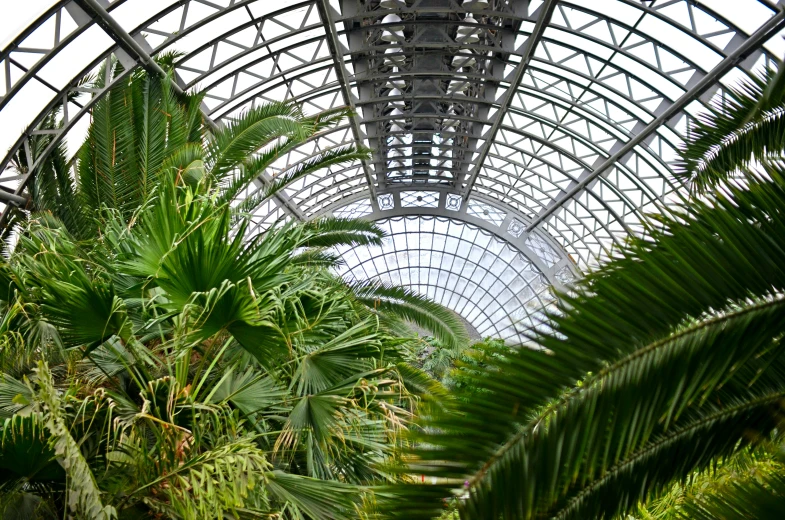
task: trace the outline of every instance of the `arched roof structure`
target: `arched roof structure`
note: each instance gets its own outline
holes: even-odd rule
[[[348,105],[357,114],[345,124],[321,135],[279,160],[280,169],[327,149],[359,142],[374,150],[371,159],[328,169],[297,181],[254,211],[256,231],[283,217],[305,220],[331,214],[377,220],[391,235],[384,247],[344,252],[348,277],[379,277],[417,288],[465,316],[482,333],[513,339],[551,299],[546,287],[562,285],[597,262],[630,233],[639,233],[646,214],[672,202],[683,188],[673,175],[672,160],[691,119],[713,100],[722,100],[733,80],[754,70],[777,66],[783,53],[784,3],[771,0],[68,0],[41,0],[44,4],[30,25],[0,30],[7,43],[0,58],[0,198],[3,205],[24,206],[31,178],[52,147],[66,139],[72,147],[80,142],[90,109],[107,90],[90,88],[83,80],[117,59],[129,73],[139,66],[158,71],[154,56],[176,50],[176,71],[179,88],[207,90],[203,112],[218,125],[260,102],[287,99],[299,101],[309,113]],[[55,130],[39,128],[50,109],[65,100],[61,126]],[[43,131],[56,136],[49,148],[35,149],[28,138]],[[18,172],[11,159],[21,150],[33,168]],[[249,192],[261,189],[280,170],[272,169],[255,181]]]

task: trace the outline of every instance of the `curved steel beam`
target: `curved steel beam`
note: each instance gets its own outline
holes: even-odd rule
[[[683,110],[686,106],[701,95],[721,78],[749,53],[753,51],[773,35],[785,28],[785,10],[781,10],[770,19],[740,46],[662,113],[633,138],[628,141],[622,148],[607,159],[535,219],[526,230],[533,230],[564,204],[585,188],[595,179],[613,166],[667,121]]]
[[[324,23],[327,34],[327,39],[331,54],[334,60],[336,72],[345,104],[354,113],[350,117],[355,139],[358,145],[365,145],[366,137],[361,125],[356,108],[356,99],[351,90],[348,79],[348,72],[345,65],[344,54],[338,37],[333,14],[333,9],[328,0],[317,0],[317,5],[320,17]],[[376,190],[373,170],[367,160],[363,159],[361,162],[372,197],[372,205],[376,205],[375,194]]]

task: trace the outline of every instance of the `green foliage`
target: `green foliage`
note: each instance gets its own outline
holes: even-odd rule
[[[367,151],[352,147],[327,151],[281,173],[258,197],[233,207],[234,200],[282,154],[347,116],[340,110],[307,118],[290,103],[262,106],[218,129],[203,128],[199,95],[176,95],[168,78],[153,78],[141,72],[118,84],[94,109],[88,136],[76,158],[76,181],[61,149],[46,166],[34,189],[34,212],[18,226],[17,247],[0,265],[0,414],[3,421],[0,445],[0,509],[3,518],[226,518],[339,519],[359,516],[370,487],[396,479],[386,468],[398,464],[402,437],[421,398],[435,400],[441,390],[431,379],[404,364],[409,338],[397,337],[386,324],[409,318],[434,326],[436,333],[456,343],[465,333],[453,316],[426,300],[388,288],[385,306],[369,307],[327,269],[338,262],[331,247],[380,243],[384,234],[371,222],[330,218],[304,223],[282,223],[253,236],[245,212],[292,181],[321,168],[367,156]],[[175,56],[165,56],[161,64],[167,70]]]
[[[466,399],[474,392],[479,390],[472,386],[472,379],[487,370],[493,370],[496,361],[500,360],[514,352],[514,348],[505,344],[501,339],[487,338],[466,348],[455,350],[444,348],[440,341],[432,337],[425,337],[412,348],[411,354],[408,360],[413,366],[422,370],[432,378],[438,381],[456,397]]]
[[[383,312],[391,312],[398,316],[433,332],[446,348],[459,350],[468,344],[468,334],[457,316],[451,311],[404,287],[392,286],[376,281],[366,281],[354,282],[350,286],[356,298],[371,308]]]
[[[40,361],[37,370],[37,378],[40,386],[39,395],[41,408],[39,412],[42,416],[45,425],[51,436],[50,441],[54,451],[67,476],[66,502],[71,513],[83,518],[91,520],[108,520],[118,517],[115,508],[109,505],[104,506],[101,499],[101,494],[91,470],[78,445],[69,432],[64,415],[62,414],[60,401],[48,366],[45,361]]]
[[[35,482],[64,483],[65,475],[62,468],[55,459],[55,452],[48,442],[49,436],[39,414],[29,414],[27,415],[15,415],[4,420],[0,440],[0,469],[2,469],[1,485],[6,485],[17,482],[22,479],[27,482]]]
[[[29,387],[22,382],[7,374],[2,374],[0,377],[0,418],[9,419],[16,415],[21,416],[29,415],[30,409],[34,401],[32,392]]]
[[[713,492],[697,495],[684,504],[679,518],[695,520],[713,520],[719,518],[730,520],[739,520],[753,518],[759,520],[772,520],[780,518],[785,507],[785,471],[780,471],[763,475],[758,478],[749,478],[731,482],[722,488]]]
[[[162,476],[147,483],[145,487],[159,489],[155,498],[147,498],[143,500],[153,510],[171,517],[182,518],[186,520],[197,520],[203,518],[221,518],[227,511],[237,514],[238,509],[245,506],[250,494],[255,494],[265,485],[265,473],[271,469],[263,451],[250,439],[226,443],[215,449],[202,452],[192,457],[186,457]]]
[[[761,76],[752,76],[735,87],[731,87],[721,101],[714,104],[709,113],[700,114],[688,133],[688,140],[680,149],[681,160],[678,168],[681,175],[691,182],[694,192],[703,193],[722,184],[738,169],[746,169],[754,160],[765,164],[782,158],[785,147],[785,70],[768,70]]]
[[[720,500],[731,500],[739,486],[765,482],[771,477],[782,475],[785,469],[774,445],[765,444],[754,449],[743,449],[728,459],[720,460],[710,468],[693,474],[683,481],[676,482],[661,494],[653,497],[636,509],[632,514],[618,518],[629,520],[673,520],[685,518],[700,518],[704,516],[694,512],[694,505],[718,498]],[[733,518],[735,515],[718,515],[719,518]],[[749,518],[759,518],[759,516],[747,513]]]
[[[381,510],[387,518],[433,518],[443,513],[445,498],[461,518],[554,518],[559,519],[610,518],[632,512],[639,503],[748,446],[757,445],[781,433],[785,397],[785,358],[782,351],[785,275],[780,260],[785,249],[785,165],[771,159],[763,164],[764,174],[743,173],[745,182],[710,190],[702,200],[689,201],[662,216],[639,237],[631,237],[612,260],[577,283],[569,294],[561,295],[559,310],[550,316],[550,331],[531,337],[534,346],[484,356],[482,370],[465,370],[461,376],[471,395],[421,410],[420,428],[415,430],[403,473],[435,478],[435,484],[414,482],[380,489],[376,497]],[[743,510],[757,491],[748,488],[749,496],[730,501]]]
[[[173,92],[170,78],[158,78],[144,74],[135,74],[129,82],[112,89],[101,103],[97,104],[92,113],[92,122],[85,142],[78,154],[78,190],[76,195],[82,207],[99,209],[105,207],[115,209],[126,219],[146,200],[161,174],[167,172],[161,168],[167,157],[188,144],[199,143],[200,135],[189,130],[189,123],[202,115],[199,111],[200,96],[178,95]],[[95,219],[88,214],[79,227],[79,233],[84,238],[97,231]],[[100,85],[105,79],[100,76],[96,82]]]

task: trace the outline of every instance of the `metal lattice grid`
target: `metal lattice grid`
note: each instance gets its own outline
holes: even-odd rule
[[[407,216],[381,220],[377,223],[388,235],[382,246],[338,249],[346,263],[339,270],[340,274],[349,279],[371,279],[408,286],[457,312],[462,316],[483,336],[494,336],[513,342],[525,341],[521,333],[539,324],[542,309],[554,300],[549,283],[537,267],[523,256],[520,251],[495,235],[465,222],[441,217]]]
[[[671,202],[682,187],[671,173],[676,150],[692,118],[712,101],[723,101],[728,84],[754,70],[778,66],[785,49],[781,36],[785,21],[781,3],[768,0],[473,0],[282,0],[56,0],[29,25],[2,35],[8,43],[0,55],[0,148],[8,151],[0,165],[0,198],[5,217],[8,204],[25,207],[30,180],[54,147],[66,140],[72,154],[81,139],[92,107],[112,85],[93,89],[82,80],[117,61],[126,69],[115,81],[122,81],[138,66],[157,72],[152,58],[169,50],[182,53],[175,66],[180,89],[207,91],[203,111],[218,126],[261,102],[286,99],[302,103],[307,114],[347,105],[358,114],[341,126],[284,155],[241,196],[246,197],[263,189],[280,171],[327,149],[361,142],[375,151],[371,159],[320,171],[294,183],[255,209],[253,232],[261,232],[279,219],[312,219],[326,214],[377,219],[404,211],[458,219],[508,240],[539,268],[549,283],[560,286],[581,270],[594,265],[630,233],[640,233],[647,213]],[[39,127],[46,114],[62,103],[61,126],[53,130]],[[46,149],[31,147],[29,138],[41,132],[54,136]],[[12,160],[16,154],[26,154],[30,170],[20,170]]]

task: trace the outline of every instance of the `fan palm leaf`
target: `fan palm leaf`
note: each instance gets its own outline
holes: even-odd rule
[[[280,471],[273,471],[267,484],[270,494],[279,500],[287,503],[296,510],[298,515],[329,520],[349,518],[355,517],[356,503],[359,502],[356,488],[336,482],[328,482],[303,476],[290,474]]]
[[[2,486],[18,480],[51,484],[61,486],[65,484],[65,473],[55,457],[55,452],[49,444],[49,437],[40,415],[36,414],[29,414],[25,416],[15,415],[4,420],[0,436],[0,468],[2,468]]]

